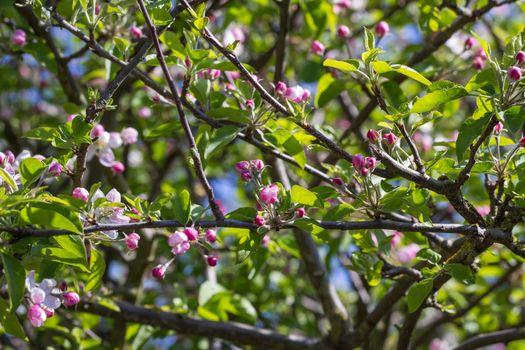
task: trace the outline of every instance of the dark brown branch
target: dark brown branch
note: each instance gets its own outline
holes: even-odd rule
[[[196,174],[200,181],[207,195],[210,207],[214,215],[218,220],[222,220],[224,217],[220,208],[215,201],[215,196],[212,188],[205,174],[199,152],[190,126],[186,117],[182,103],[180,99],[178,91],[165,60],[165,58],[161,47],[156,28],[152,22],[143,1],[142,0],[138,0],[139,7],[144,16],[152,38],[157,54],[158,59],[166,79],[175,103],[179,116],[180,121],[182,125],[189,144],[191,156],[193,161]]]
[[[517,340],[525,339],[525,327],[515,327],[488,333],[480,334],[469,339],[464,342],[455,348],[453,350],[472,350],[479,349],[485,346],[498,343],[507,343],[512,341]]]
[[[282,0],[278,2],[280,14],[280,21],[278,38],[276,43],[275,52],[276,61],[275,66],[274,81],[274,85],[283,80],[284,74],[286,53],[288,32],[289,30],[289,14],[290,0]]]
[[[253,345],[261,348],[289,350],[292,349],[302,350],[309,349],[330,349],[321,340],[317,339],[308,338],[298,335],[283,335],[270,330],[258,328],[243,324],[231,322],[217,322],[197,319],[173,313],[164,312],[137,306],[126,302],[116,301],[120,311],[116,311],[96,303],[86,302],[79,305],[78,310],[84,312],[133,323],[144,324],[150,325],[164,329],[170,329],[182,334],[217,338],[227,340],[237,344],[246,345]]]
[[[397,126],[400,130],[410,149],[414,158],[414,162],[416,166],[417,171],[422,174],[426,173],[425,172],[425,169],[420,156],[418,150],[411,137],[407,131],[404,124],[399,124],[398,122]]]

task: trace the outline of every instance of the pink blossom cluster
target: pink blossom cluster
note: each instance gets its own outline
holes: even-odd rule
[[[264,169],[265,166],[263,160],[254,160],[248,161],[244,160],[236,163],[235,168],[236,172],[240,175],[241,179],[247,182],[252,180],[254,177],[258,177]]]
[[[219,78],[221,73],[221,71],[217,69],[211,69],[207,68],[209,69],[205,69],[198,71],[197,76],[202,79],[215,80]]]
[[[406,246],[399,247],[400,243],[401,243],[402,233],[398,231],[395,231],[392,238],[390,242],[392,251],[393,249],[394,256],[400,263],[404,264],[408,264],[414,259],[415,259],[420,249],[419,245],[415,243],[411,243]]]
[[[24,160],[31,157],[43,162],[47,159],[40,154],[32,155],[28,150],[24,150],[15,157],[15,156],[11,150],[5,150],[4,152],[0,152],[0,166],[5,172],[5,176],[9,176],[11,181],[8,181],[5,177],[0,177],[0,186],[6,187],[12,191],[16,190],[21,184],[21,179],[18,170],[20,164]],[[51,162],[48,168],[48,174],[52,176],[59,176],[63,170],[62,165],[56,161],[51,161]],[[13,183],[16,184],[17,188],[10,188]]]
[[[53,279],[43,279],[40,283],[36,283],[35,278],[35,271],[30,271],[27,276],[25,282],[26,288],[28,291],[29,306],[27,314],[27,318],[34,327],[41,327],[47,319],[54,316],[55,311],[62,303],[67,307],[75,305],[80,302],[80,298],[78,294],[74,292],[66,292],[67,286],[61,290],[61,289],[57,287],[57,282]]]
[[[377,159],[374,157],[365,157],[361,154],[357,154],[352,157],[352,164],[355,170],[362,176],[366,176],[368,175],[374,170],[378,163]]]
[[[380,141],[384,140],[387,144],[391,146],[395,145],[398,139],[398,137],[393,133],[387,133],[383,135],[379,132],[372,129],[368,131],[366,135],[369,142],[374,143],[380,142]]]
[[[112,169],[117,174],[125,172],[125,167],[123,163],[116,160],[113,150],[123,145],[130,145],[136,143],[138,140],[138,132],[136,129],[129,127],[123,128],[121,132],[107,132],[101,124],[97,124],[92,128],[90,135],[92,139],[94,139],[93,143],[89,146],[86,154],[86,158],[88,161],[97,156],[101,165]]]
[[[171,251],[174,257],[180,256],[186,253],[191,248],[191,243],[197,242],[200,235],[200,231],[193,227],[188,227],[181,231],[177,230],[168,237],[168,245],[172,248]],[[167,269],[174,259],[172,259],[164,264],[160,264],[154,267],[151,271],[151,275],[155,278],[160,280],[164,278]],[[216,230],[210,228],[205,231],[205,240],[212,245],[217,239]],[[218,262],[218,257],[214,255],[205,255],[206,263],[211,267],[215,267]]]
[[[311,92],[309,90],[305,89],[298,85],[292,87],[288,87],[284,82],[278,82],[275,87],[276,94],[281,95],[286,99],[296,103],[302,103],[308,101],[311,96]]]

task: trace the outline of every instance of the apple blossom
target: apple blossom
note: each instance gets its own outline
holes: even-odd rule
[[[254,219],[253,223],[258,227],[260,227],[265,225],[265,220],[262,216],[258,215],[254,218]]]
[[[100,124],[95,124],[90,133],[90,137],[93,139],[99,138],[100,137],[104,134],[105,130],[105,128]]]
[[[350,34],[350,28],[345,25],[339,25],[337,29],[337,36],[341,38],[347,38]]]
[[[415,243],[412,243],[408,245],[400,248],[395,252],[396,259],[403,264],[406,264],[410,262],[416,257],[417,253],[420,249],[419,245]]]
[[[152,276],[157,279],[160,280],[164,279],[167,266],[165,265],[160,264],[156,266],[151,270],[151,272]]]
[[[35,304],[28,309],[27,319],[28,318],[31,323],[34,327],[40,327],[43,325],[47,318],[45,311],[44,311],[39,305]]]
[[[72,194],[73,197],[81,200],[85,202],[87,202],[89,198],[89,193],[85,188],[77,187],[73,189]]]
[[[13,45],[20,46],[24,46],[26,43],[27,37],[25,31],[21,30],[22,29],[19,29],[15,30],[11,37],[11,42]]]
[[[378,36],[379,37],[381,38],[389,33],[390,29],[388,23],[384,21],[380,21],[375,27],[375,31]]]
[[[325,51],[325,47],[320,41],[316,40],[312,43],[311,48],[311,52],[317,55],[323,55],[324,51]]]
[[[212,229],[207,229],[205,232],[205,236],[207,241],[211,243],[213,243],[217,240],[216,231]]]
[[[138,140],[138,131],[134,128],[130,127],[126,127],[128,128],[124,128],[121,132],[121,138],[124,145],[128,145],[136,143]]]
[[[374,142],[374,143],[380,140],[381,136],[378,131],[370,129],[369,131],[368,129],[367,135],[366,133],[367,138],[370,142]]]
[[[365,158],[364,156],[360,154],[357,154],[352,157],[352,163],[353,167],[357,170],[359,170],[364,167],[365,167]]]
[[[253,167],[256,170],[260,172],[264,169],[264,162],[261,160],[257,159],[255,160],[251,160],[250,163]]]
[[[132,232],[134,233],[131,233],[127,236],[125,241],[128,248],[128,249],[133,250],[137,249],[139,244],[140,243],[138,243],[141,237],[136,233]]]
[[[514,66],[509,68],[508,73],[509,78],[514,81],[520,80],[522,76],[522,70],[518,67]]]
[[[516,54],[515,58],[518,64],[523,64],[521,63],[525,62],[525,52],[523,51],[518,51]]]
[[[396,143],[398,139],[396,135],[392,133],[388,133],[384,135],[383,134],[383,138],[387,143],[388,144],[392,146]]]
[[[213,255],[211,255],[207,257],[207,262],[208,266],[213,267],[215,267],[217,265],[218,261],[218,257]]]
[[[278,82],[275,87],[275,92],[280,95],[284,95],[287,89],[287,87],[285,83],[283,82]]]
[[[252,99],[250,99],[246,101],[246,105],[247,109],[251,110],[254,109],[255,105],[254,104],[254,100]]]
[[[331,182],[336,186],[343,186],[344,184],[343,180],[339,177],[334,177],[336,178],[331,178]]]
[[[151,117],[152,113],[150,108],[146,107],[141,107],[138,111],[137,115],[138,115],[139,118],[146,119],[150,117]],[[156,102],[160,101],[160,97],[159,95],[155,95],[158,96],[158,100]]]
[[[138,27],[136,26],[132,26],[130,29],[130,33],[132,37],[136,39],[140,39],[143,35],[143,34],[142,30]]]
[[[118,161],[117,161],[113,163],[112,168],[113,172],[117,174],[120,174],[124,172],[125,171],[125,167],[124,164]]]
[[[494,127],[494,133],[496,134],[500,134],[503,129],[503,125],[499,120],[498,122]]]
[[[262,188],[260,194],[260,200],[264,203],[268,205],[273,204],[278,201],[279,188],[276,184],[272,184]]]
[[[296,209],[296,214],[297,218],[301,218],[305,216],[306,212],[305,208],[303,207]]]
[[[64,303],[64,305],[68,307],[71,306],[78,304],[80,302],[80,298],[78,294],[74,292],[68,292],[63,295]]]
[[[478,56],[474,57],[472,64],[475,69],[478,70],[478,71],[483,69],[485,65],[485,60]]]
[[[476,42],[474,38],[472,37],[468,37],[465,41],[464,46],[465,50],[469,50],[470,49],[474,46]]]
[[[198,239],[199,235],[199,231],[196,229],[192,227],[186,227],[183,232],[187,237],[189,241],[194,241]]]
[[[60,176],[63,170],[63,168],[61,164],[55,161],[53,161],[50,165],[48,169],[49,173],[53,176]]]

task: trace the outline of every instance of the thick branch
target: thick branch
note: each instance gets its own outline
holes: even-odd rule
[[[521,327],[514,327],[516,328],[511,328],[488,333],[478,335],[471,338],[466,341],[453,349],[456,350],[473,350],[478,349],[485,346],[498,343],[507,343],[516,340],[525,339],[525,328]]]
[[[262,348],[287,350],[292,349],[302,350],[307,349],[327,349],[319,339],[312,339],[297,335],[283,335],[270,330],[258,328],[243,324],[231,322],[216,322],[197,319],[172,313],[164,312],[137,306],[126,302],[118,301],[117,304],[120,311],[113,310],[99,304],[87,302],[80,304],[79,309],[81,311],[128,322],[134,323],[151,325],[157,327],[174,330],[179,333],[190,335],[218,338],[244,345],[254,345]]]

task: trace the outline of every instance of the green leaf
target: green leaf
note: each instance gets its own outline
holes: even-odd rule
[[[224,149],[227,144],[234,140],[237,135],[240,131],[238,127],[232,126],[225,126],[215,130],[209,140],[204,153],[205,158],[208,158],[216,152]]]
[[[437,90],[433,88],[435,86],[442,87],[443,84],[438,84],[434,83],[428,88],[432,91],[423,97],[416,100],[412,107],[411,112],[416,113],[421,113],[426,112],[432,110],[445,103],[465,96],[469,93],[460,85],[455,85],[454,87],[448,86]]]
[[[25,159],[20,163],[19,167],[19,171],[22,184],[26,187],[34,182],[46,171],[47,167],[43,162],[33,157],[30,157]]]
[[[408,309],[409,313],[413,313],[420,307],[430,294],[432,290],[433,284],[433,280],[429,278],[421,281],[411,286],[408,292],[407,297]]]
[[[106,267],[105,260],[103,254],[99,250],[91,249],[91,258],[90,273],[88,278],[84,289],[86,292],[100,287],[102,283],[102,278],[104,274]]]
[[[0,333],[7,333],[11,335],[15,336],[26,341],[28,341],[27,337],[21,324],[14,310],[13,309],[9,310],[7,303],[3,298],[0,298],[0,324],[3,328],[2,330],[0,327]]]
[[[375,38],[373,32],[372,32],[368,29],[365,26],[364,31],[364,46],[367,51],[375,48]]]
[[[251,207],[242,207],[244,208],[239,208],[231,212],[226,215],[226,218],[230,219],[243,221],[248,222],[252,222],[256,216],[257,215],[257,211],[255,208]]]
[[[434,265],[437,265],[439,261],[440,261],[442,256],[438,253],[429,248],[422,248],[416,255],[417,259],[422,261],[426,261]]]
[[[25,271],[20,261],[13,257],[13,256],[1,253],[2,262],[5,274],[7,280],[9,297],[10,301],[10,310],[16,310],[22,299],[24,295],[25,289],[25,278],[26,276]]]
[[[63,248],[56,247],[42,246],[35,246],[31,251],[31,255],[52,261],[53,261],[76,267],[80,269],[85,272],[89,272],[86,260],[79,258],[76,254],[69,251]]]
[[[304,205],[310,206],[314,206],[316,203],[318,199],[315,193],[312,192],[307,189],[297,185],[294,185],[291,190],[291,196],[292,202],[293,202]]]
[[[47,228],[52,228],[68,230],[69,231],[80,234],[83,232],[83,227],[78,214],[63,206],[57,203],[39,202],[32,202],[32,203],[20,211],[20,220],[24,223],[35,225],[40,225]]]
[[[476,119],[470,118],[464,122],[462,126],[459,128],[459,132],[458,137],[456,143],[456,154],[459,161],[463,160],[463,156],[465,152],[476,138],[480,135],[482,131],[488,123],[491,117],[492,113],[486,113],[482,118]]]
[[[69,252],[73,256],[84,262],[87,267],[87,254],[86,249],[84,243],[80,237],[81,236],[64,235],[62,236],[55,236],[54,239],[60,247]]]
[[[355,60],[342,61],[333,59],[327,59],[323,62],[323,66],[337,69],[346,72],[351,72],[356,71],[359,67],[359,61]]]
[[[0,178],[2,178],[5,183],[9,186],[12,191],[16,191],[18,188],[18,187],[15,181],[7,171],[0,167]]]
[[[338,96],[345,88],[345,84],[341,81],[333,77],[331,73],[325,73],[321,78],[318,83],[317,93],[315,99],[315,105],[319,108],[323,107],[330,101],[334,98]]]
[[[215,118],[221,119],[225,119],[243,123],[249,122],[250,118],[248,110],[243,110],[235,108],[227,107],[217,108],[208,111],[208,115]]]
[[[390,65],[389,63],[382,61],[375,61],[371,63],[378,74],[382,74],[390,72],[396,72],[404,75],[410,78],[427,86],[431,85],[433,83],[418,72],[410,67],[403,65],[398,64]]]
[[[225,288],[221,285],[215,282],[212,282],[208,280],[201,284],[199,288],[198,300],[198,304],[199,306],[203,306],[216,294],[225,290]]]
[[[446,265],[445,264],[445,269],[450,273],[453,278],[462,283],[468,285],[475,283],[476,277],[474,273],[470,267],[466,265],[455,263],[451,263]]]
[[[197,18],[193,23],[196,29],[200,31],[204,29],[208,23],[208,18],[206,17],[200,17],[202,18]]]
[[[290,135],[290,136],[282,145],[287,152],[295,159],[301,169],[303,169],[306,164],[306,156],[304,152],[303,146],[301,144],[296,138],[294,135]]]
[[[173,210],[175,211],[174,215],[177,221],[181,222],[183,224],[187,224],[190,218],[191,211],[191,207],[190,194],[187,190],[183,190],[177,194],[172,198]]]

